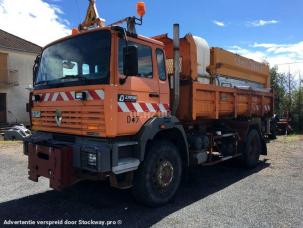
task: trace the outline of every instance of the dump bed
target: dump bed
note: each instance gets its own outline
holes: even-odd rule
[[[178,118],[184,121],[191,121],[201,119],[214,119],[227,118],[250,117],[259,117],[272,116],[273,106],[273,94],[268,92],[249,89],[230,88],[196,82],[192,81],[192,82],[181,85],[180,90],[180,105],[177,114]]]
[[[270,88],[270,81],[269,68],[267,64],[261,63],[255,61],[230,52],[220,48],[209,48],[207,43],[204,39],[187,34],[185,37],[180,39],[180,65],[181,69],[180,82],[180,105],[177,114],[178,118],[184,121],[191,121],[201,119],[235,118],[240,117],[260,117],[271,116],[273,111],[273,94]],[[166,54],[166,62],[168,74],[172,76],[173,72],[173,41],[166,34],[154,37],[154,38],[164,43]]]

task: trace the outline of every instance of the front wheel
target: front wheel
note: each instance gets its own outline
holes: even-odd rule
[[[179,186],[181,181],[182,171],[182,162],[179,153],[177,149],[172,143],[165,141],[155,141],[149,150],[143,162],[135,174],[134,180],[133,193],[136,200],[149,206],[153,207],[162,205],[168,202],[172,199],[176,192]]]

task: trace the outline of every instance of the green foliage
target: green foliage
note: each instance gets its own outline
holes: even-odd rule
[[[285,111],[287,107],[288,102],[286,86],[287,84],[286,75],[278,72],[278,68],[276,67],[270,69],[271,81],[271,86],[275,93],[275,103],[274,105],[275,109],[275,113],[279,115],[277,116],[282,116],[286,115]]]
[[[300,131],[300,133],[303,129],[303,89],[297,88],[293,91],[292,96],[292,105],[291,110],[293,121],[293,126],[296,131]]]
[[[280,117],[284,117],[291,116],[292,120],[292,126],[294,130],[298,132],[303,130],[303,90],[302,85],[303,87],[303,81],[300,89],[300,84],[295,79],[294,75],[289,74],[279,73],[277,67],[270,68],[271,82],[272,87],[275,92],[275,108],[274,112]]]

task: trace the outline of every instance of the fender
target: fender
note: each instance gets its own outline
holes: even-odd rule
[[[139,147],[138,149],[140,161],[144,160],[146,149],[147,142],[153,140],[156,135],[162,131],[173,130],[175,130],[179,132],[182,137],[184,141],[185,146],[186,162],[188,166],[189,164],[189,154],[187,138],[183,127],[179,121],[175,116],[172,116],[168,117],[155,117],[146,122],[144,126],[143,126],[138,134],[138,139]]]

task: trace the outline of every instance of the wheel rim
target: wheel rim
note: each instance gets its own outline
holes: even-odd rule
[[[174,168],[171,162],[167,160],[160,160],[157,164],[156,171],[155,169],[155,174],[153,177],[153,181],[157,188],[163,190],[164,190],[170,186],[173,181],[174,177]]]

